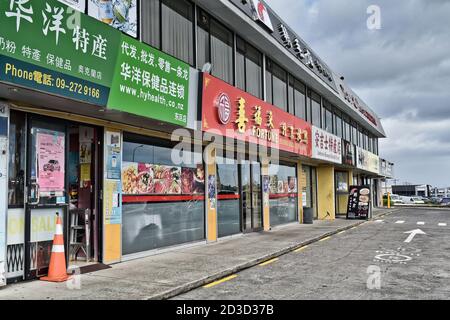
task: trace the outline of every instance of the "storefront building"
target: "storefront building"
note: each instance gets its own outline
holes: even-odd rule
[[[371,184],[380,176],[378,139],[385,136],[379,117],[262,1],[215,0],[196,0],[103,1],[101,6],[90,0],[76,2],[48,0],[44,2],[30,1],[3,1],[0,5],[0,152],[0,190],[7,190],[0,198],[0,284],[39,277],[47,273],[57,213],[63,217],[68,265],[87,266],[98,263],[111,264],[152,254],[174,247],[202,244],[245,233],[266,231],[282,225],[303,222],[303,209],[312,208],[316,219],[333,219],[339,214],[344,214],[350,185]]]

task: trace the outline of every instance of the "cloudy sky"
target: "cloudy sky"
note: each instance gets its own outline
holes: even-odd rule
[[[450,186],[450,19],[450,1],[445,0],[266,0],[269,4],[314,50],[334,71],[345,76],[346,80],[354,90],[382,119],[388,138],[380,142],[380,152],[382,157],[395,162],[396,178],[402,182],[431,184],[435,186]],[[381,11],[381,30],[369,30],[367,26],[367,8],[371,5],[377,5]]]

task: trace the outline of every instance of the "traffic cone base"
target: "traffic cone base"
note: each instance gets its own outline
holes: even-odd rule
[[[39,279],[43,281],[56,282],[64,282],[70,278],[67,274],[66,263],[66,259],[64,251],[64,242],[63,233],[62,220],[57,213],[56,230],[54,237],[49,267],[48,276]]]
[[[58,283],[60,282],[64,282],[70,279],[70,276],[66,275],[67,276],[61,276],[60,278],[56,277],[57,278],[51,278],[47,276],[48,277],[42,277],[38,280],[50,282],[54,282]]]

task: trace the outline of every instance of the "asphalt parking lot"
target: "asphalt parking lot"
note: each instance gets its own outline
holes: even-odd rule
[[[450,210],[435,210],[410,208],[401,210],[374,221],[370,221],[359,226],[312,244],[280,257],[179,296],[173,299],[225,299],[238,300],[261,299],[267,300],[288,299],[316,299],[323,300],[346,299],[446,299],[450,298]]]

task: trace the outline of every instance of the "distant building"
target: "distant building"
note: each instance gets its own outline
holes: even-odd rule
[[[450,187],[446,188],[433,188],[432,192],[432,196],[437,197],[449,197],[450,195]]]
[[[392,193],[395,194],[402,196],[413,196],[426,197],[430,197],[432,196],[431,187],[430,185],[393,185],[392,188]]]

